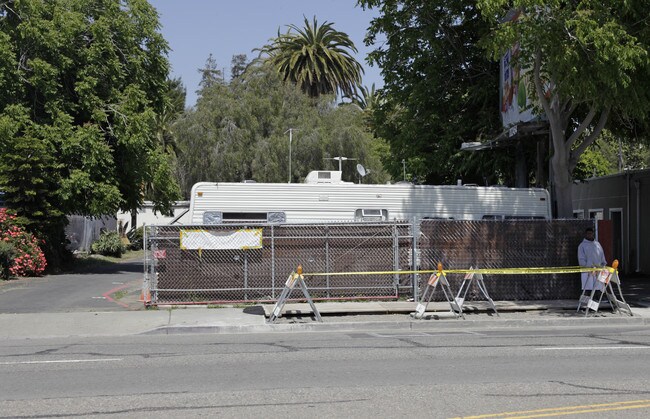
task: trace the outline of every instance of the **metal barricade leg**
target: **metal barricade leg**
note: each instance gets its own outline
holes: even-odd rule
[[[415,312],[411,314],[414,318],[418,319],[422,318],[437,286],[438,282],[438,278],[436,274],[432,274],[429,279],[425,288],[422,294],[420,301],[416,307]]]
[[[475,279],[478,287],[481,292],[484,296],[491,307],[498,317],[500,317],[495,305],[493,301],[489,295],[487,291],[487,288],[484,282],[484,280],[482,274],[478,274],[476,279]]]
[[[595,285],[592,289],[588,299],[586,302],[585,309],[585,317],[589,316],[589,311],[592,310],[595,312],[597,312],[599,308],[600,300],[597,303],[594,299],[595,292],[597,291],[595,287]],[[601,299],[602,297],[602,292],[601,294]]]
[[[285,286],[273,309],[272,313],[267,322],[268,323],[273,323],[277,318],[281,316],[281,312],[286,303],[291,292],[297,283],[301,289],[312,310],[317,321],[322,322],[322,319],[320,314],[312,300],[309,293],[302,274],[292,273],[285,283]],[[299,267],[299,272],[301,272],[301,267]]]
[[[416,307],[416,311],[410,315],[418,320],[422,318],[431,299],[439,283],[444,295],[451,307],[451,311],[457,318],[461,316],[465,319],[462,309],[459,313],[454,305],[455,305],[450,287],[445,275],[443,274],[432,274],[430,278],[420,301]]]
[[[466,299],[466,296],[472,284],[472,283],[476,283],[477,287],[488,303],[494,312],[499,316],[499,314],[493,301],[487,292],[487,288],[484,282],[482,274],[478,273],[471,272],[466,274],[464,278],[458,293],[454,300],[455,304],[458,308],[461,313],[463,312],[463,306]],[[470,271],[474,268],[470,266]],[[463,294],[461,298],[461,293]]]
[[[594,282],[593,272],[589,272],[587,278],[585,285],[581,290],[581,294],[579,299],[579,303],[575,312],[579,312],[584,304],[585,308],[593,296]],[[591,283],[591,288],[592,292],[588,295],[586,294],[587,288]],[[588,307],[584,309],[588,312]]]
[[[624,313],[633,316],[631,308],[624,298],[620,284],[620,279],[617,272],[614,272],[611,276],[608,283],[606,287],[607,297],[614,310],[615,307],[619,314],[623,314]],[[613,287],[612,283],[616,284],[616,288],[618,289],[618,296],[617,296]]]
[[[471,279],[468,279],[468,277],[474,274],[469,274],[465,276],[462,282],[457,295],[454,299],[454,303],[457,308],[459,312],[463,313],[463,306],[466,296],[471,284]],[[461,293],[463,293],[462,298]]]
[[[319,312],[316,307],[312,300],[308,291],[306,285],[302,276],[300,276],[298,280],[298,282],[302,290],[304,295],[308,302],[317,321],[322,322],[322,319]]]

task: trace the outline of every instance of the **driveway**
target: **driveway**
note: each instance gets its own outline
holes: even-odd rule
[[[143,260],[131,260],[113,264],[93,267],[87,272],[81,273],[50,275],[40,278],[26,278],[0,282],[0,313],[81,312],[131,311],[144,309],[143,303],[139,301],[143,277]],[[650,307],[650,277],[631,274],[621,279],[625,299],[633,307]]]
[[[79,312],[140,310],[144,308],[139,300],[143,277],[143,262],[139,260],[132,260],[118,263],[90,268],[88,272],[80,273],[49,275],[39,278],[25,278],[7,281],[0,281],[0,313]]]

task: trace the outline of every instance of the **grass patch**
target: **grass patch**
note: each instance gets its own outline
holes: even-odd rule
[[[124,290],[120,290],[116,292],[113,295],[114,300],[119,300],[126,296],[128,293],[128,292]]]
[[[120,258],[95,254],[88,256],[90,258],[107,261],[109,262],[116,263],[132,261],[137,260],[144,260],[144,250],[140,250],[134,251],[129,250],[124,253]]]

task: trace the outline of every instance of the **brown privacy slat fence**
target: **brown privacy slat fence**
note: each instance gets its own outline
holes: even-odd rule
[[[147,226],[145,230],[145,288],[150,292],[152,304],[192,304],[276,301],[288,276],[300,263],[303,267],[311,296],[315,299],[376,299],[417,298],[429,274],[399,273],[399,271],[433,270],[440,261],[446,269],[475,267],[486,268],[575,266],[577,262],[577,249],[586,227],[593,226],[593,220],[515,220],[493,221],[423,220],[419,222],[345,223],[291,225],[265,225]],[[550,274],[546,275],[485,275],[485,282],[492,298],[496,300],[534,300],[574,298],[580,293],[578,274]],[[457,291],[462,275],[448,275],[453,290]],[[315,272],[322,273],[361,272],[353,275],[308,275]],[[467,300],[482,299],[477,290],[470,290]],[[251,249],[251,239],[262,246]],[[197,235],[201,243],[190,242]],[[367,274],[362,272],[386,272],[382,274]]]

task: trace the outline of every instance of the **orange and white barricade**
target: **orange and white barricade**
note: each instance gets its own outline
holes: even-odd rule
[[[618,260],[614,260],[611,267],[606,267],[590,274],[593,275],[594,285],[589,296],[581,295],[580,301],[577,309],[580,310],[582,304],[585,303],[585,316],[588,316],[590,310],[594,312],[598,311],[604,295],[606,295],[613,312],[621,314],[627,314],[632,316],[633,314],[629,305],[624,299],[620,285],[620,280],[617,269],[618,265]],[[603,288],[597,300],[594,297],[598,288]],[[598,283],[603,285],[601,287],[595,286]],[[617,286],[615,290],[613,285]]]
[[[439,284],[446,299],[450,305],[451,311],[457,318],[461,316],[465,318],[462,310],[458,310],[458,308],[454,302],[453,298],[453,294],[450,288],[449,283],[442,268],[442,264],[438,263],[438,271],[432,274],[429,279],[414,313],[411,313],[411,316],[417,319],[422,319],[427,307],[433,296]]]
[[[273,310],[267,322],[272,324],[281,314],[282,310],[295,286],[298,285],[301,289],[305,298],[308,302],[317,321],[322,322],[320,314],[312,300],[309,293],[302,274],[303,270],[302,266],[298,265],[296,272],[292,272],[285,283],[285,286],[275,305]]]
[[[473,283],[475,284],[494,312],[499,316],[498,312],[494,303],[488,293],[487,288],[484,282],[483,276],[481,273],[469,272],[465,276],[455,299],[454,298],[455,309],[462,313],[465,300],[468,292]],[[470,270],[474,269],[470,266]]]

